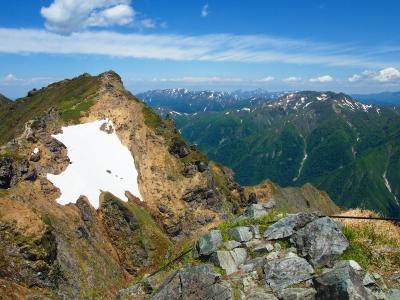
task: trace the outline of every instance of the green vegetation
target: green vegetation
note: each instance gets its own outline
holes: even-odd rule
[[[235,219],[228,220],[218,226],[224,241],[232,239],[228,232],[229,229],[239,226],[259,225],[260,234],[262,233],[273,223],[280,219],[285,217],[285,215],[275,210],[273,210],[264,216],[259,218],[251,218],[239,220]]]
[[[381,106],[379,115],[373,108],[368,113],[362,110],[341,109],[339,113],[332,108],[333,104],[328,101],[316,103],[303,110],[295,110],[282,113],[281,109],[268,109],[260,106],[250,112],[235,111],[225,112],[200,112],[195,115],[174,115],[175,122],[186,140],[197,144],[200,150],[206,152],[209,158],[233,169],[237,181],[243,185],[255,185],[266,179],[270,179],[282,186],[301,186],[309,182],[319,189],[326,191],[336,204],[346,207],[365,207],[378,211],[387,216],[400,216],[400,209],[395,200],[395,196],[400,200],[400,173],[396,170],[400,168],[400,115],[395,109]],[[388,190],[383,177],[384,171],[393,193]],[[311,92],[304,92],[307,97],[314,97]],[[307,158],[301,168],[305,153],[307,153]]]
[[[370,223],[357,226],[343,226],[343,232],[344,234],[350,242],[350,248],[348,249],[342,254],[341,259],[354,260],[358,262],[364,269],[371,270],[378,270],[381,272],[397,271],[400,267],[400,261],[399,234],[396,228],[394,232],[388,228],[381,228]],[[384,247],[390,248],[388,253],[380,253]],[[389,230],[392,232],[384,232]]]
[[[79,119],[82,113],[88,110],[94,102],[96,93],[99,87],[100,82],[99,78],[86,75],[82,75],[71,80],[66,80],[52,84],[47,87],[34,92],[29,96],[17,100],[10,105],[0,111],[0,118],[2,121],[0,124],[0,144],[3,144],[12,138],[22,133],[24,124],[29,120],[34,119],[40,116],[54,106],[59,110],[61,119],[64,123],[76,123]]]

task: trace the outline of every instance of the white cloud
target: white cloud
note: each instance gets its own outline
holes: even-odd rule
[[[0,53],[82,54],[91,55],[105,55],[119,57],[197,61],[209,61],[259,63],[283,63],[300,65],[311,64],[334,66],[361,66],[369,68],[377,68],[384,63],[355,55],[328,54],[335,51],[337,45],[328,46],[301,40],[296,40],[260,35],[244,35],[222,34],[198,35],[194,36],[186,35],[164,34],[122,33],[107,31],[92,31],[74,32],[69,35],[61,35],[43,30],[29,29],[18,29],[0,28]]]
[[[297,82],[301,80],[301,77],[291,76],[282,80],[285,82]]]
[[[311,78],[309,81],[314,83],[318,82],[316,83],[323,83],[332,82],[334,80],[332,76],[328,75],[322,75],[324,76],[320,76],[315,78]]]
[[[266,82],[273,81],[275,78],[272,76],[267,76],[258,80],[255,81],[259,82]]]
[[[45,26],[47,30],[58,33],[67,34],[92,27],[107,27],[117,25],[126,25],[134,22],[135,12],[131,5],[131,0],[55,0],[47,7],[41,7],[41,14],[45,19]]]
[[[374,78],[376,80],[382,82],[386,82],[395,80],[400,78],[400,71],[397,69],[393,67],[389,67],[379,71]]]
[[[400,80],[400,71],[397,69],[393,67],[387,67],[376,72],[368,70],[366,70],[359,74],[354,74],[350,77],[348,79],[349,82],[366,81],[364,80],[376,81],[384,83],[389,82],[393,82],[399,80]]]
[[[5,76],[4,77],[2,80],[3,82],[8,83],[15,81],[19,81],[18,80],[13,74],[10,73]]]
[[[209,9],[208,11],[209,6],[210,5],[206,4],[202,7],[201,14],[202,17],[207,17],[209,13]]]
[[[359,74],[353,74],[352,76],[348,78],[348,81],[351,82],[355,82],[360,80],[361,78],[362,80],[362,76]]]
[[[156,22],[154,20],[147,18],[148,19],[144,19],[140,21],[141,26],[144,28],[155,28],[156,26]]]
[[[55,78],[47,77],[41,77],[23,78],[19,78],[11,73],[9,73],[0,79],[0,84],[3,85],[31,85],[37,83],[41,83],[46,84],[52,81]]]

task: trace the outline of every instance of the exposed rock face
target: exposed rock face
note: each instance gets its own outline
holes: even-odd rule
[[[196,248],[200,256],[208,256],[212,254],[214,252],[222,245],[223,241],[221,234],[219,230],[211,230],[209,233],[201,237],[198,241],[196,245]]]
[[[238,242],[245,242],[250,241],[253,237],[253,233],[250,227],[242,226],[238,226],[240,227],[237,227],[229,229],[228,233]]]
[[[213,272],[212,266],[206,264],[200,266],[184,268],[172,273],[160,288],[160,290],[150,299],[157,300],[172,299],[170,300],[187,299],[201,300],[204,299],[232,299],[232,292],[229,286],[224,285],[223,282],[218,282],[219,278],[219,274]]]
[[[275,259],[267,262],[264,268],[265,276],[265,281],[273,290],[278,291],[284,289],[290,285],[305,281],[311,279],[314,272],[312,267],[305,259],[295,256],[287,258],[279,259]]]
[[[280,297],[285,300],[300,300],[298,299],[305,300],[315,300],[316,290],[312,288],[286,288],[288,289],[284,289],[280,294]]]
[[[242,248],[236,248],[230,251],[217,251],[214,253],[212,257],[212,261],[218,266],[225,270],[226,274],[230,274],[238,271],[238,266],[242,264],[246,261],[247,257],[247,253],[246,249]]]
[[[307,258],[315,267],[323,266],[333,261],[349,247],[349,243],[339,228],[337,223],[328,217],[324,217],[312,221],[302,228],[296,231],[294,238],[296,245],[302,256]]]
[[[18,161],[14,160],[10,157],[0,157],[0,188],[6,189],[11,187],[18,183],[19,181],[24,180],[28,180],[33,181],[37,178],[37,174],[35,168],[30,165],[28,160],[24,159]]]
[[[294,215],[290,215],[286,218],[280,220],[272,225],[265,231],[264,236],[267,240],[273,240],[286,238],[292,236],[294,232],[298,229],[303,227],[308,223],[318,218],[318,215],[314,213],[299,213]]]
[[[317,291],[316,298],[318,300],[328,300],[347,299],[351,300],[370,299],[366,290],[363,286],[361,281],[358,277],[355,271],[348,264],[343,266],[339,267],[322,274],[314,279],[314,285]]]

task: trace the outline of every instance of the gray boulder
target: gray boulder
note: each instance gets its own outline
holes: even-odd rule
[[[311,265],[304,259],[297,256],[292,257],[286,257],[282,259],[276,259],[268,261],[267,262],[264,267],[265,279],[266,283],[275,291],[279,291],[285,289],[290,285],[302,282],[307,280],[311,278],[314,271]]]
[[[268,212],[262,204],[252,204],[247,208],[246,212],[246,216],[250,218],[259,218],[268,214]]]
[[[400,290],[398,289],[389,289],[385,294],[385,295],[387,299],[388,300],[396,300],[400,299]]]
[[[226,241],[224,244],[224,246],[229,250],[233,250],[231,249],[237,248],[241,246],[241,243],[238,242],[234,240],[228,240],[230,241]]]
[[[189,299],[199,300],[202,299],[232,299],[232,290],[228,284],[219,281],[219,275],[213,271],[212,265],[204,264],[197,266],[184,268],[174,272],[162,283],[157,293],[153,295],[151,299],[156,300],[160,300]]]
[[[242,264],[246,261],[247,257],[247,253],[246,249],[242,248],[236,248],[230,251],[216,251],[212,256],[212,261],[218,266],[225,270],[226,274],[230,274],[234,273],[238,271],[238,266]]]
[[[252,272],[256,270],[257,268],[261,268],[264,266],[266,259],[266,257],[257,257],[250,260],[239,266],[239,270],[245,273]]]
[[[316,291],[314,288],[288,288],[279,293],[279,298],[286,300],[300,300],[298,299],[305,300],[313,300],[315,299]]]
[[[236,241],[241,242],[246,242],[252,239],[253,239],[253,233],[250,227],[242,226],[237,226],[239,227],[235,227],[228,230],[228,232]]]
[[[248,300],[278,300],[278,298],[273,294],[271,292],[261,288],[258,288],[254,289],[247,295],[245,299]]]
[[[371,286],[376,285],[376,282],[374,278],[371,274],[372,273],[367,272],[364,277],[362,283],[365,286]]]
[[[210,255],[218,249],[223,243],[222,235],[221,234],[219,230],[211,230],[210,232],[203,236],[197,241],[196,248],[200,256],[208,256]]]
[[[316,300],[330,300],[345,299],[354,300],[369,299],[367,291],[362,284],[360,279],[353,268],[349,264],[337,267],[320,275],[314,279],[314,286],[317,291]]]
[[[296,232],[293,238],[301,256],[305,257],[316,267],[323,266],[333,261],[345,251],[349,246],[349,242],[343,234],[336,222],[328,217],[325,217],[314,220]]]
[[[274,246],[269,242],[267,242],[263,244],[254,248],[253,251],[253,252],[258,253],[265,253],[270,252],[274,250]]]
[[[299,214],[289,215],[288,217],[281,219],[275,223],[268,227],[263,236],[268,240],[273,240],[286,238],[292,236],[296,230],[303,227],[310,222],[320,217],[315,213],[297,213]]]

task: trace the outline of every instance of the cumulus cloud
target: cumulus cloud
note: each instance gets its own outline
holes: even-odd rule
[[[384,83],[388,82],[392,82],[400,80],[400,71],[397,69],[393,67],[389,67],[380,70],[376,72],[369,70],[367,70],[359,74],[354,74],[350,77],[348,79],[349,82],[354,82],[363,81],[367,80],[380,82]]]
[[[202,17],[207,17],[209,13],[209,9],[208,11],[209,6],[210,5],[206,4],[202,7],[201,14]]]
[[[393,67],[389,67],[381,70],[374,76],[374,79],[381,82],[386,82],[398,79],[400,78],[400,71],[397,69]]]
[[[308,81],[315,83],[323,83],[332,82],[334,80],[332,76],[328,75],[322,75],[324,76],[320,76],[315,78],[312,78]]]
[[[263,78],[262,78],[256,81],[261,82],[266,82],[273,81],[275,78],[272,76],[267,76]]]
[[[13,74],[9,73],[10,74],[5,75],[2,80],[2,82],[7,83],[15,81],[19,81],[18,80]]]
[[[288,77],[282,80],[285,82],[297,82],[301,80],[301,77],[291,76],[289,77]]]
[[[24,78],[20,78],[16,76],[11,73],[10,73],[0,78],[0,84],[3,85],[29,85],[37,83],[49,83],[49,82],[54,79],[50,77],[40,77]]]
[[[45,20],[45,26],[48,31],[64,34],[68,34],[93,27],[102,27],[119,26],[131,24],[145,28],[154,28],[157,23],[153,20],[148,18],[136,20],[136,13],[131,4],[131,0],[55,0],[47,7],[41,7],[41,14]]]

